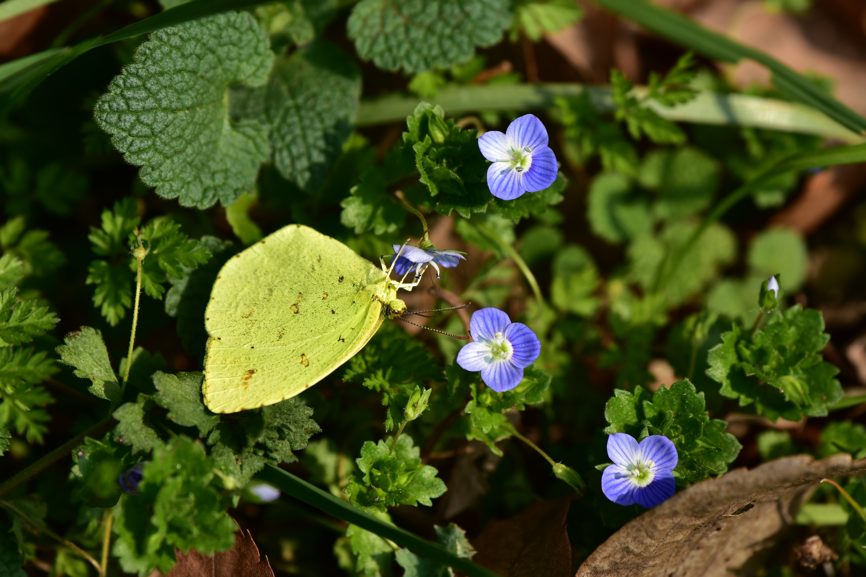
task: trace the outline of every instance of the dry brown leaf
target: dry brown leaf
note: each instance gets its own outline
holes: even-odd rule
[[[193,551],[186,553],[177,553],[177,563],[167,577],[274,577],[274,573],[266,557],[261,557],[258,548],[248,530],[241,530],[235,534],[235,544],[232,549],[209,556]]]
[[[821,479],[866,473],[866,460],[852,462],[850,455],[837,455],[817,462],[809,456],[802,455],[771,461],[751,470],[737,469],[717,479],[709,479],[693,486],[627,524],[600,546],[579,568],[576,577],[713,577],[753,575],[764,563],[764,555],[772,551],[782,531],[789,527],[799,506],[809,497]]]
[[[566,529],[566,518],[570,504],[568,498],[554,501],[538,501],[517,515],[506,520],[489,523],[473,543],[476,552],[473,561],[494,571],[503,577],[564,577],[572,575],[571,548]]]

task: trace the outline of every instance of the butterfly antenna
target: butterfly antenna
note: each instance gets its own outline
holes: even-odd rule
[[[463,340],[467,341],[471,338],[467,335],[458,335],[442,330],[415,323],[406,319],[401,317],[401,318],[396,319],[400,321],[419,328],[425,330],[433,332],[459,340]]]
[[[471,306],[472,302],[468,302],[457,306],[446,307],[434,309],[422,310],[406,311],[403,315],[414,315],[419,316],[423,318],[432,318],[434,313],[438,313],[459,310]]]

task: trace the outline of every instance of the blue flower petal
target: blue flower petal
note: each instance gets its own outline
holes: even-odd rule
[[[653,462],[657,475],[663,471],[670,472],[677,466],[678,456],[676,448],[673,442],[663,435],[652,435],[642,440],[639,445],[643,456]]]
[[[608,499],[617,504],[626,506],[634,503],[634,493],[636,488],[630,479],[625,469],[619,465],[613,464],[604,469],[602,477],[602,490],[604,494]]]
[[[519,385],[523,378],[523,369],[516,366],[512,363],[508,361],[496,361],[487,365],[481,372],[482,380],[493,390],[499,392],[504,392],[512,389]]]
[[[633,495],[634,501],[646,508],[651,508],[656,506],[673,496],[675,492],[675,483],[674,478],[669,472],[666,476],[656,476],[650,484],[644,487],[635,489]]]
[[[504,334],[506,338],[512,346],[513,354],[511,360],[517,367],[524,368],[533,363],[539,355],[541,347],[539,339],[531,329],[522,323],[512,323],[506,329]]]
[[[522,175],[514,170],[508,162],[495,162],[488,167],[487,176],[487,180],[490,191],[493,196],[505,200],[512,200],[521,196],[526,192],[522,179]]]
[[[392,266],[392,270],[396,275],[401,277],[417,266],[417,264],[412,262],[407,259],[400,257]]]
[[[465,370],[472,372],[482,371],[490,364],[491,358],[489,352],[489,346],[487,343],[474,341],[464,345],[458,353],[456,361],[459,366]]]
[[[485,341],[493,339],[497,332],[504,332],[511,322],[507,314],[501,310],[491,307],[476,310],[472,316],[470,322],[470,333],[474,341]]]
[[[461,260],[465,260],[465,256],[459,252],[455,251],[435,251],[435,256],[434,261],[444,268],[452,268],[457,267]]]
[[[630,435],[622,433],[615,433],[608,436],[607,450],[608,457],[617,465],[626,466],[633,462],[639,453],[639,443]]]
[[[415,263],[426,263],[434,260],[434,255],[432,251],[428,251],[421,248],[409,245],[400,245],[394,244],[393,247],[395,255],[399,253],[401,258],[404,258]]]
[[[488,161],[495,162],[509,161],[511,157],[511,151],[512,145],[509,138],[504,133],[497,131],[488,131],[481,136],[478,140],[479,148],[482,154]]]
[[[550,148],[545,146],[533,152],[531,164],[529,168],[523,175],[523,183],[528,192],[536,192],[550,187],[556,180],[558,169],[556,158],[553,152]]]
[[[537,148],[548,145],[548,135],[546,129],[541,121],[535,116],[531,114],[526,114],[514,120],[507,129],[506,134],[516,147],[521,149],[528,148],[530,152],[534,152]]]

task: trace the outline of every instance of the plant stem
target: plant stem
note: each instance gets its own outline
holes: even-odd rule
[[[414,553],[438,563],[449,566],[469,577],[497,577],[497,574],[472,562],[468,558],[459,557],[447,550],[440,544],[428,541],[392,524],[386,523],[324,491],[290,473],[272,465],[267,465],[257,477],[277,487],[287,495],[291,496],[319,510],[373,533],[386,540],[392,541],[401,547],[405,547]]]
[[[840,485],[832,479],[824,478],[819,482],[829,484],[835,487],[839,491],[842,496],[851,506],[862,520],[866,523],[866,512],[861,505],[857,503],[849,493]]]
[[[856,395],[846,396],[841,399],[829,407],[829,410],[839,410],[848,408],[863,404],[866,404],[866,395]]]
[[[103,541],[101,555],[99,571],[99,576],[103,577],[107,574],[107,570],[109,557],[111,534],[113,523],[113,509],[108,509],[105,514],[104,521]]]
[[[74,437],[60,446],[54,449],[15,475],[0,484],[0,497],[4,496],[21,484],[38,474],[58,460],[66,456],[75,448],[80,444],[85,437],[99,434],[113,422],[113,417],[109,415]]]
[[[492,231],[483,225],[477,224],[476,229],[489,240],[500,247],[514,262],[523,275],[530,287],[536,300],[539,304],[544,305],[545,301],[543,297],[537,281],[534,275],[526,263],[514,247],[504,242]]]
[[[520,433],[514,428],[512,426],[512,435],[521,441],[535,451],[549,463],[553,468],[557,463],[550,456],[533,442],[529,439]]]
[[[408,211],[418,217],[421,222],[423,231],[423,239],[422,244],[429,243],[429,229],[427,221],[424,215],[406,199],[405,195],[402,190],[397,190],[394,194],[403,207]]]
[[[134,301],[132,322],[126,364],[123,377],[123,385],[125,386],[128,380],[132,363],[132,359],[139,312],[143,270],[143,261],[147,254],[147,249],[143,246],[138,231],[136,231],[136,236],[139,246],[133,251],[133,255],[136,259],[137,264],[136,285]]]

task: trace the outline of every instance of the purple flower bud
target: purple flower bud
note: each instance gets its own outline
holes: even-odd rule
[[[118,476],[118,483],[123,491],[128,494],[137,494],[139,485],[143,478],[143,463],[138,463]]]

